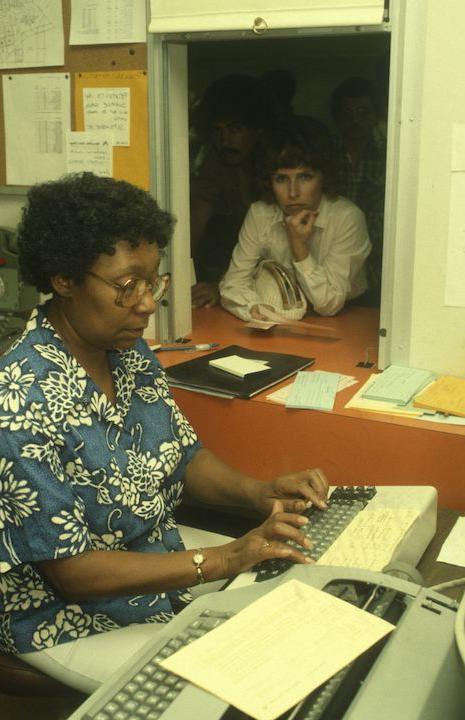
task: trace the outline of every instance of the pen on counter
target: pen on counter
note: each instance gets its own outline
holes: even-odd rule
[[[219,343],[213,342],[215,343],[210,343],[187,345],[176,345],[162,346],[155,348],[155,352],[166,351],[206,351],[214,348],[219,347]]]

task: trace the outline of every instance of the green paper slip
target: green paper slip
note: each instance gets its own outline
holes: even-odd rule
[[[298,372],[287,399],[286,407],[291,408],[313,409],[317,410],[330,411],[333,409],[335,397],[337,391],[340,378],[340,374],[321,371],[315,371],[311,372]]]
[[[415,395],[429,383],[433,381],[435,377],[430,371],[393,365],[391,365],[378,376],[362,395],[363,398],[374,400],[392,402],[401,405],[406,405],[412,398]]]

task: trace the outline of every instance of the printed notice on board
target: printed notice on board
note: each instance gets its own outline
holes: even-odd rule
[[[86,131],[112,133],[114,146],[129,146],[130,130],[130,87],[90,87],[83,90],[84,122]]]
[[[119,43],[146,42],[146,13],[145,0],[98,0],[71,0],[71,12],[70,45],[114,44]]]
[[[0,0],[0,68],[9,68],[48,67],[64,65],[64,41],[62,7],[62,0]]]
[[[7,184],[18,185],[27,185],[55,179],[65,173],[65,133],[70,130],[70,84],[69,75],[61,73],[51,74],[20,74],[4,76],[3,83],[5,129],[6,169]]]
[[[113,168],[112,167],[113,144],[111,134],[102,133],[80,132],[68,132],[66,138],[66,171],[70,173],[88,171],[100,176],[112,177]]]

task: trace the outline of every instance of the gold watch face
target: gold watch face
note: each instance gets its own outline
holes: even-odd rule
[[[193,560],[196,565],[200,565],[204,562],[205,558],[203,554],[201,553],[197,553],[193,555]]]

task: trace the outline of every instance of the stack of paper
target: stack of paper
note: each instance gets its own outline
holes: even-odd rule
[[[376,400],[372,400],[365,397],[365,393],[372,384],[378,375],[372,374],[368,380],[352,397],[346,404],[344,408],[353,409],[367,410],[372,412],[383,413],[405,417],[417,417],[421,416],[423,411],[414,407],[411,403],[406,405],[399,405],[394,402]]]
[[[405,406],[426,385],[434,380],[434,375],[428,371],[394,365],[392,365],[375,377],[374,381],[370,383],[362,393],[363,398],[371,400],[389,402]]]
[[[295,408],[312,409],[330,411],[333,409],[335,397],[338,387],[340,376],[338,373],[334,373],[322,371],[315,371],[310,373],[306,372],[298,372],[294,382],[287,398],[286,407],[291,408]]]
[[[242,378],[253,373],[268,371],[270,370],[269,363],[266,361],[255,360],[241,357],[237,355],[232,355],[224,357],[218,358],[209,361],[209,365],[216,368]]]

